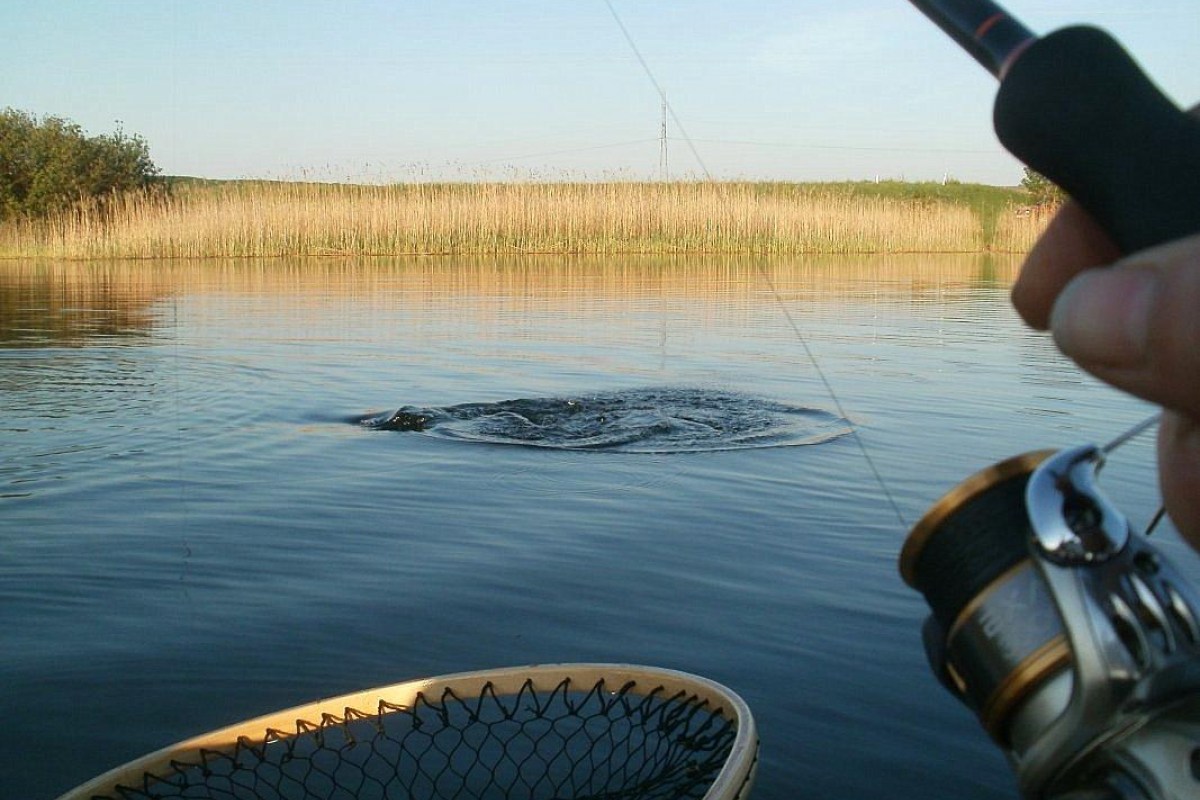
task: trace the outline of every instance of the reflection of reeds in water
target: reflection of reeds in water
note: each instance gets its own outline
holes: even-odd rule
[[[581,318],[609,315],[632,304],[689,314],[701,324],[760,325],[764,317],[780,321],[779,303],[847,307],[897,303],[927,313],[979,297],[979,289],[1009,284],[1017,273],[1019,255],[923,254],[858,256],[648,255],[626,256],[468,256],[444,257],[225,259],[109,262],[15,261],[0,264],[0,342],[10,347],[83,344],[93,339],[143,335],[162,323],[166,298],[186,298],[187,314],[221,313],[232,295],[258,311],[268,310],[293,318],[296,330],[307,330],[311,313],[343,314],[346,320],[395,318],[395,311],[404,310],[405,325],[414,330],[452,310],[453,319],[487,323],[472,336],[502,331],[510,321],[549,313]]]
[[[949,203],[860,196],[832,191],[743,183],[472,184],[371,186],[239,182],[230,184],[186,185],[165,197],[131,197],[111,202],[106,210],[86,208],[46,221],[0,227],[0,255],[90,258],[268,257],[291,255],[498,254],[543,253],[895,253],[978,252],[987,249],[978,217],[967,206]],[[1004,242],[1024,242],[1014,215]]]
[[[496,299],[503,304],[532,301],[569,311],[589,302],[666,298],[684,301],[723,301],[772,302],[772,295],[840,298],[885,297],[907,299],[927,296],[928,292],[987,284],[1009,284],[1016,274],[1020,258],[1012,255],[902,254],[861,256],[645,255],[621,256],[465,256],[449,257],[230,259],[96,262],[88,263],[16,261],[0,265],[0,303],[105,309],[145,306],[173,295],[256,294],[276,296],[286,303],[341,299],[366,304],[419,304],[432,300]]]
[[[978,287],[1010,284],[1018,271],[1018,255],[912,254],[861,256],[749,256],[745,255],[448,257],[228,259],[72,263],[64,261],[16,261],[0,264],[0,341],[7,346],[45,346],[48,340],[67,345],[82,344],[94,338],[137,336],[159,324],[155,306],[170,297],[187,297],[193,310],[210,302],[220,306],[229,295],[254,297],[267,306],[298,317],[297,331],[306,326],[303,315],[323,306],[340,306],[349,317],[381,308],[411,310],[419,321],[425,310],[453,308],[456,317],[509,319],[527,312],[576,315],[611,314],[615,305],[666,302],[708,321],[734,318],[751,325],[748,315],[760,312],[776,315],[778,302],[858,305],[884,302],[943,308],[976,296]]]

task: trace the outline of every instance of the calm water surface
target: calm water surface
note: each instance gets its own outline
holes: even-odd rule
[[[973,721],[930,677],[918,642],[923,605],[899,580],[894,563],[905,532],[852,437],[820,438],[821,444],[670,453],[516,447],[364,428],[346,420],[394,409],[674,388],[717,396],[727,391],[840,416],[805,348],[811,349],[909,524],[950,487],[984,465],[1024,450],[1109,439],[1148,410],[1081,375],[1041,336],[1023,330],[1006,303],[1014,263],[975,258],[906,257],[849,260],[637,259],[302,261],[80,265],[8,263],[0,267],[0,707],[9,732],[0,741],[0,797],[46,799],[116,764],[204,730],[314,699],[421,676],[478,668],[552,661],[627,661],[687,670],[724,682],[747,699],[762,728],[763,758],[756,798],[1013,798],[1008,768]],[[1131,444],[1106,471],[1106,486],[1138,523],[1157,507],[1150,442]],[[1196,562],[1166,532],[1162,544],[1190,569]]]

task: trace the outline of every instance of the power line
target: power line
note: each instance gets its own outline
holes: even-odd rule
[[[477,164],[486,164],[535,158],[548,156],[569,154],[645,144],[659,140],[648,138],[642,139],[565,149],[556,150],[494,158],[480,161],[471,162]]]
[[[887,146],[866,146],[814,144],[795,142],[790,143],[747,140],[717,139],[690,139],[691,142],[715,144],[727,144],[779,148],[881,152],[944,153],[979,154],[992,154],[1003,152],[998,148],[991,150],[977,149]]]

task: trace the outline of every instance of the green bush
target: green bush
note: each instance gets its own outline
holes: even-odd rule
[[[1066,196],[1063,190],[1044,176],[1028,167],[1024,167],[1024,176],[1021,182],[1022,187],[1027,191],[1035,205],[1056,205],[1064,201]]]
[[[126,134],[119,128],[112,134],[89,136],[76,124],[55,116],[37,117],[27,112],[7,108],[0,112],[0,220],[20,216],[39,216],[64,209],[81,200],[89,198],[101,200],[124,191],[148,188],[158,183],[160,171],[151,159],[146,141],[139,136]]]

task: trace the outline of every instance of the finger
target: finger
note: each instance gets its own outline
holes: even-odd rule
[[[1087,270],[1076,275],[1060,294],[1049,319],[1058,348],[1085,369],[1113,386],[1200,420],[1200,284],[1200,235],[1140,252],[1104,270]]]
[[[1158,451],[1160,483],[1165,506],[1178,531],[1196,548],[1200,550],[1200,493],[1195,490],[1200,484],[1200,426],[1194,420],[1168,411],[1163,417],[1159,430]]]
[[[1012,289],[1012,302],[1026,323],[1037,329],[1047,329],[1053,303],[1061,291],[1074,276],[1086,269],[1111,263],[1121,256],[1119,250],[1109,237],[1085,210],[1073,201],[1068,201],[1060,208],[1026,258],[1018,278]]]
[[[1086,269],[1111,263],[1122,255],[1112,240],[1085,210],[1072,200],[1068,200],[1058,211],[1027,256],[1017,280],[1012,289],[1012,302],[1026,323],[1039,330],[1047,328],[1052,307],[1059,293],[1075,275]],[[1187,112],[1200,119],[1200,103]]]

